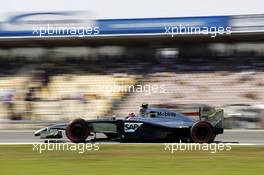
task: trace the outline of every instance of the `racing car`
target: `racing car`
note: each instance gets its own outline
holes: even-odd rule
[[[107,140],[136,141],[169,141],[167,140],[201,143],[209,143],[213,142],[217,134],[222,134],[224,130],[223,127],[223,117],[224,113],[223,109],[206,106],[199,108],[199,118],[195,119],[178,112],[163,108],[153,108],[146,104],[142,104],[138,114],[131,113],[123,119],[117,119],[113,118],[92,120],[86,120],[79,118],[67,123],[58,124],[41,129],[35,132],[35,136],[40,136],[41,138],[48,139],[54,138],[59,139],[63,138],[62,131],[65,131],[67,137],[71,142],[78,143],[96,140],[96,134],[101,133],[105,135]],[[93,136],[95,136],[93,140]]]

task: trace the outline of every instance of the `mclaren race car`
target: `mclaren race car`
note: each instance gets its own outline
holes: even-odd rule
[[[142,104],[138,113],[136,116],[133,112],[123,119],[117,119],[113,118],[92,120],[76,119],[68,123],[58,124],[41,129],[35,132],[35,136],[40,136],[41,138],[48,139],[54,138],[58,139],[63,137],[62,131],[65,131],[68,139],[73,142],[78,143],[87,141],[96,140],[96,134],[101,133],[105,135],[107,140],[134,141],[140,141],[144,142],[149,141],[176,141],[202,143],[210,143],[214,141],[216,134],[223,134],[223,116],[224,112],[223,109],[210,107],[203,107],[199,108],[199,119],[193,119],[181,113],[161,108],[152,108],[147,105],[149,104]]]

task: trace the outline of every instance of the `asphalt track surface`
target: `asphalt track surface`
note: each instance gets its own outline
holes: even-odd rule
[[[245,144],[264,145],[264,130],[225,130],[223,134],[217,136],[214,142],[221,143]],[[0,142],[1,144],[8,143],[20,143],[18,144],[27,143],[44,143],[44,140],[34,136],[34,130],[0,130]],[[99,138],[103,136],[97,135],[98,139]]]

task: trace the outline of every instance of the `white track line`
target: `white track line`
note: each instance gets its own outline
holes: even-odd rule
[[[99,143],[101,142],[97,142],[95,143],[85,143],[87,144],[91,144],[108,145],[163,145],[166,143],[125,143],[111,142]],[[0,143],[0,146],[5,145],[29,145],[44,144],[48,144],[48,143],[40,142],[33,142],[17,143],[10,143],[6,142],[8,143]],[[264,146],[264,144],[259,144],[243,143],[221,143],[224,144],[228,144],[232,146]],[[73,144],[75,143],[68,142],[66,143],[49,143],[50,144]],[[188,143],[180,143],[183,144],[188,144]],[[179,143],[174,143],[177,144],[181,144]],[[189,144],[193,144],[194,143],[190,143]],[[220,143],[215,143],[218,144]]]
[[[226,129],[225,128],[224,133],[227,132],[244,132],[242,133],[247,132],[264,132],[264,131],[262,128],[261,130],[255,129],[247,129],[249,130],[245,129]]]

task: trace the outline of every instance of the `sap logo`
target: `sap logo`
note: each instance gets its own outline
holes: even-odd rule
[[[176,114],[172,112],[158,112],[158,115],[163,116],[176,116]]]
[[[134,132],[144,123],[124,123],[124,131],[127,132]]]

